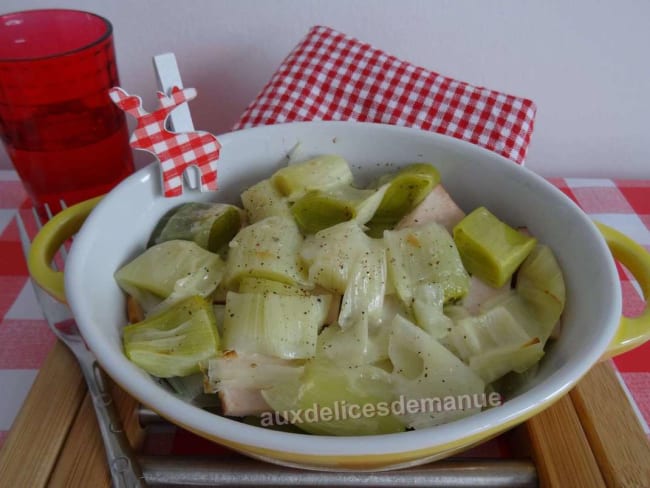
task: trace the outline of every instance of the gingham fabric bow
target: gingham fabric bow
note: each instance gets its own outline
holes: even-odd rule
[[[257,97],[246,110],[234,129],[292,121],[321,120],[353,120],[415,127],[455,137],[484,147],[519,163],[524,161],[532,132],[536,109],[534,103],[530,100],[471,85],[412,65],[360,41],[327,27],[317,26],[311,29],[305,38],[295,47]]]
[[[181,195],[183,190],[182,177],[185,170],[190,166],[198,167],[203,189],[217,190],[217,175],[216,162],[219,156],[221,146],[216,137],[208,132],[198,131],[183,133],[175,133],[166,129],[165,122],[171,111],[179,105],[194,98],[197,91],[192,88],[180,89],[174,86],[169,97],[158,91],[159,108],[151,113],[146,112],[142,107],[142,101],[138,96],[130,95],[120,88],[115,86],[109,93],[113,101],[122,109],[136,118],[137,126],[129,140],[133,148],[147,151],[157,156],[161,164],[164,196],[169,197]]]

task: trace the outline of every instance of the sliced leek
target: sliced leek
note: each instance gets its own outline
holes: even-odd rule
[[[444,337],[452,330],[453,324],[452,319],[446,316],[443,311],[444,295],[444,290],[439,284],[427,283],[422,283],[415,288],[414,296],[412,302],[412,310],[416,324],[436,339]]]
[[[223,344],[225,349],[233,350],[239,353],[257,353],[287,359],[309,358],[315,356],[318,333],[325,322],[329,310],[331,299],[331,295],[311,296],[295,296],[270,293],[237,293],[231,292],[227,294],[224,322]]]
[[[533,339],[509,311],[506,307],[498,306],[480,315],[462,319],[456,323],[449,335],[450,342],[461,359],[467,361],[473,356],[487,352],[498,347],[513,345],[517,346],[527,343]]]
[[[287,199],[275,188],[270,179],[265,179],[250,187],[241,194],[241,199],[248,216],[250,222],[254,223],[272,216],[287,217],[291,217],[290,208]]]
[[[551,249],[545,245],[538,245],[531,253],[522,264],[517,275],[516,290],[531,308],[540,325],[541,331],[539,336],[543,342],[550,336],[564,309],[566,298],[566,289],[561,269]]]
[[[339,156],[333,155],[325,155],[302,162],[289,165],[279,170],[271,176],[271,181],[279,193],[293,201],[311,190],[326,189],[344,185],[350,185],[353,181],[353,175],[347,162]]]
[[[217,355],[220,343],[212,305],[200,297],[192,297],[171,307],[163,313],[150,317],[141,322],[126,326],[123,330],[123,342],[125,353],[130,360],[149,373],[160,378],[191,375],[200,371],[201,362]]]
[[[217,203],[211,203],[189,202],[181,205],[172,210],[169,214],[165,215],[153,232],[149,242],[149,247],[166,241],[178,239],[194,241],[203,248],[215,253],[219,251],[234,237],[241,227],[243,222],[243,215],[240,209],[232,205]]]
[[[379,322],[383,313],[383,306],[387,280],[386,250],[383,244],[377,241],[369,240],[366,248],[361,251],[352,264],[347,286],[343,296],[338,322],[344,328],[361,320],[366,320],[373,325]]]
[[[377,191],[366,189],[359,189],[349,185],[343,185],[327,190],[311,190],[298,199],[291,207],[291,212],[299,227],[304,234],[312,234],[342,222],[348,221],[353,219],[360,224],[364,224],[372,217],[380,203],[382,196],[386,189],[382,188]]]
[[[401,419],[408,427],[419,428],[434,426],[471,415],[482,409],[474,403],[474,396],[483,394],[485,390],[485,383],[476,373],[435,339],[411,322],[400,316],[396,316],[389,341],[389,355],[394,367],[392,377],[396,394],[417,407],[402,412]],[[453,401],[453,408],[447,408],[449,401]],[[469,402],[463,402],[463,398],[468,398]]]
[[[392,414],[391,404],[395,399],[390,375],[380,368],[371,365],[343,366],[325,359],[315,359],[307,362],[300,381],[278,388],[271,388],[262,392],[267,402],[279,416],[286,415],[286,421],[293,421],[296,427],[313,434],[345,436],[386,434],[404,431],[404,424]],[[262,416],[262,426],[265,420]]]
[[[303,286],[309,286],[305,272],[299,260],[298,255],[303,239],[295,223],[289,218],[272,216],[243,228],[230,243],[226,269],[225,281],[230,288],[235,288],[244,277],[253,277],[273,280],[292,285]]]
[[[368,247],[370,239],[356,222],[352,221],[339,224],[323,230],[306,238],[300,250],[300,255],[308,267],[309,281],[342,295],[347,287],[350,271],[359,254]]]
[[[202,248],[194,242],[182,240],[172,240],[155,245],[142,253],[118,270],[114,275],[119,286],[127,293],[133,297],[149,311],[163,300],[174,294],[173,298],[169,300],[168,304],[193,295],[208,296],[215,290],[221,281],[225,270],[225,264],[219,256]]]
[[[509,281],[515,271],[536,245],[536,239],[519,232],[500,220],[484,207],[479,207],[469,214],[454,227],[453,236],[465,266],[470,273],[477,276],[495,288],[499,288]]]
[[[251,277],[246,277],[241,279],[239,286],[239,293],[273,293],[282,295],[305,296],[309,294],[309,291],[302,288],[281,282],[268,279]]]
[[[366,357],[368,350],[369,343],[368,322],[365,318],[357,321],[344,329],[336,323],[328,326],[319,334],[317,345],[316,357],[326,358],[341,364],[351,364],[355,365],[362,364],[369,362]]]
[[[476,372],[486,383],[490,383],[502,377],[509,372],[523,373],[540,361],[544,354],[543,344],[539,341],[531,341],[522,345],[513,345],[503,346],[472,357],[469,362],[470,368]]]
[[[432,165],[425,163],[415,163],[403,168],[387,182],[388,186],[375,213],[368,223],[369,235],[376,237],[381,237],[384,230],[391,229],[407,214],[413,210],[431,191],[440,182],[440,176],[437,170]]]
[[[406,304],[410,304],[414,296],[416,288],[423,283],[431,283],[440,285],[443,290],[445,302],[461,298],[468,291],[469,277],[463,266],[457,249],[448,231],[439,224],[433,222],[416,228],[409,228],[393,231],[385,231],[384,236],[388,251],[388,263],[389,275],[400,297]]]

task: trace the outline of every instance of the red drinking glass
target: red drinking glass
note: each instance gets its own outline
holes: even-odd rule
[[[11,13],[0,16],[0,134],[8,154],[34,205],[41,208],[46,203],[56,210],[60,200],[72,204],[107,192],[134,170],[125,114],[109,100],[108,90],[119,84],[113,41],[112,26],[108,20],[88,12],[58,9],[47,9]]]

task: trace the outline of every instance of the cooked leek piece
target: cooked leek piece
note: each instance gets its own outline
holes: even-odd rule
[[[517,292],[531,308],[541,328],[539,336],[543,343],[550,336],[561,315],[565,305],[566,297],[566,289],[561,269],[551,249],[545,245],[537,245],[522,264],[517,274],[516,288]]]
[[[326,358],[341,364],[363,364],[367,362],[366,357],[368,350],[369,337],[368,330],[368,321],[364,318],[344,329],[337,323],[332,324],[325,328],[318,336],[316,357]]]
[[[389,343],[389,356],[394,368],[392,376],[396,394],[401,398],[417,402],[417,409],[407,409],[400,418],[411,428],[421,428],[438,425],[468,416],[480,411],[480,406],[476,406],[472,400],[474,396],[484,394],[485,383],[477,374],[435,339],[411,322],[398,315],[393,322]],[[454,401],[453,408],[448,408],[448,401]],[[470,402],[463,402],[467,397]]]
[[[384,297],[380,316],[370,324],[369,314],[360,314],[358,320],[353,321],[344,329],[337,323],[332,324],[323,330],[319,335],[317,357],[324,357],[345,364],[374,364],[388,359],[388,341],[392,322],[396,315],[408,313],[401,301],[392,294]]]
[[[310,190],[323,190],[344,185],[350,185],[353,181],[353,175],[347,162],[339,156],[333,155],[324,155],[299,163],[291,164],[275,172],[271,178],[271,182],[280,193],[292,202]]]
[[[243,228],[231,242],[229,252],[224,280],[229,287],[236,288],[242,278],[253,277],[273,280],[292,285],[299,285],[309,286],[306,277],[306,272],[299,261],[298,255],[303,239],[294,221],[290,218],[272,216]]]
[[[507,294],[498,296],[486,303],[481,308],[483,314],[488,312],[493,309],[498,308],[504,309],[512,316],[515,321],[525,332],[529,338],[536,338],[545,343],[546,329],[542,326],[542,322],[538,316],[534,307],[529,304],[517,291],[513,289]]]
[[[132,296],[142,305],[148,305],[149,310],[161,301],[174,293],[173,301],[193,295],[208,296],[215,290],[221,281],[225,268],[225,264],[219,256],[204,249],[192,241],[173,240],[158,244],[148,249],[121,268],[115,274],[115,278],[119,286],[128,294]],[[159,297],[157,301],[152,300],[152,295]]]
[[[270,179],[265,179],[250,187],[241,194],[242,203],[247,213],[249,221],[253,223],[257,222],[271,216],[287,217],[291,216],[289,205],[287,199],[275,188]]]
[[[272,293],[241,293],[229,292],[227,296],[223,340],[224,348],[242,353],[257,353],[287,359],[309,358],[315,355],[318,332],[325,322],[330,305],[331,295],[303,296],[280,295]]]
[[[536,239],[519,232],[500,220],[484,207],[479,207],[470,213],[454,227],[453,235],[464,265],[471,274],[477,276],[495,288],[499,288],[508,282],[515,271],[536,245]]]
[[[355,188],[350,185],[342,185],[328,190],[312,190],[307,192],[295,201],[291,208],[291,213],[303,234],[313,234],[321,230],[352,219],[357,221],[358,209],[365,209],[366,219],[370,217],[369,213],[374,211],[379,203],[379,198],[372,199],[373,204],[368,208],[364,207],[364,202],[368,201],[376,192],[372,190]]]
[[[345,436],[389,434],[404,431],[404,425],[392,414],[390,406],[394,398],[390,375],[378,367],[366,365],[343,367],[331,361],[322,359],[314,359],[308,361],[300,381],[269,389],[262,393],[267,402],[278,415],[284,414],[287,422],[293,421],[296,427],[313,434]],[[298,417],[290,415],[290,411],[303,413]],[[265,419],[262,415],[261,420],[265,426]]]
[[[386,250],[382,242],[368,239],[367,245],[358,255],[351,266],[346,289],[343,296],[338,322],[342,328],[346,328],[350,325],[364,319],[374,326],[382,318],[384,297],[386,289],[387,275]]]
[[[478,355],[472,356],[469,362],[470,368],[480,375],[483,380],[487,383],[491,383],[512,371],[518,373],[522,373],[539,362],[544,354],[543,344],[538,340],[534,340],[522,345],[509,345],[500,347]]]
[[[461,298],[468,291],[469,277],[463,266],[457,249],[450,235],[446,229],[434,222],[418,227],[384,232],[384,238],[388,251],[388,263],[389,277],[393,283],[398,294],[405,304],[411,304],[416,288],[423,283],[431,283],[438,284],[443,288],[445,302]]]
[[[123,343],[126,356],[137,365],[152,375],[162,378],[177,376],[185,376],[200,372],[200,362],[217,355],[220,342],[212,305],[200,297],[192,297],[173,306],[160,314],[148,318],[141,322],[123,327]]]
[[[240,281],[239,288],[239,293],[273,293],[281,295],[305,296],[309,294],[309,291],[302,288],[277,281],[262,278],[246,277]]]
[[[239,354],[229,351],[222,355],[207,360],[205,392],[214,393],[229,388],[258,389],[267,389],[277,384],[297,380],[303,372],[303,366],[295,362],[259,354]]]
[[[303,234],[313,234],[321,230],[352,219],[355,215],[355,202],[336,198],[335,196],[326,192],[319,190],[312,190],[297,200],[291,208],[291,212],[299,228]]]
[[[346,291],[350,271],[360,252],[368,247],[370,239],[356,222],[352,221],[339,224],[321,231],[306,238],[300,250],[300,255],[308,267],[309,281],[342,295]]]
[[[194,241],[203,248],[215,253],[222,249],[236,234],[242,226],[243,220],[243,212],[235,206],[221,203],[212,203],[190,202],[178,206],[169,213],[165,215],[153,232],[149,242],[149,247],[166,241],[178,239]]]
[[[498,306],[480,315],[462,319],[456,323],[449,335],[449,340],[461,359],[467,361],[473,356],[484,353],[502,346],[520,346],[528,342],[532,339],[505,306]]]
[[[443,289],[439,284],[427,283],[422,283],[416,287],[412,303],[412,311],[415,319],[415,323],[433,337],[437,339],[444,337],[450,332],[453,326],[453,321],[443,313],[444,293]]]
[[[147,309],[146,316],[159,313],[173,305],[185,299],[193,296],[210,297],[214,298],[217,292],[215,284],[220,283],[224,273],[225,265],[221,261],[218,266],[208,266],[201,268],[195,272],[182,277],[175,282],[173,292],[161,302]]]
[[[367,224],[369,236],[381,237],[384,230],[391,229],[407,214],[413,210],[432,190],[440,182],[440,176],[437,170],[432,165],[425,163],[415,163],[403,168],[387,182],[388,187],[374,215]]]

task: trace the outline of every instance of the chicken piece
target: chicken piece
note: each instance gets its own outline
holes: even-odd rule
[[[230,387],[218,392],[221,403],[223,414],[227,416],[241,417],[251,415],[258,415],[271,409],[263,397],[259,389],[241,388],[234,388]]]
[[[417,226],[432,222],[436,222],[442,225],[451,233],[453,228],[466,215],[456,204],[441,184],[438,184],[417,207],[399,221],[395,228],[398,229]]]
[[[475,276],[471,276],[469,288],[467,295],[464,297],[461,305],[472,315],[479,315],[481,306],[488,301],[491,300],[500,295],[504,295],[510,292],[511,287],[509,282],[499,288],[495,288],[487,284]]]
[[[129,294],[126,301],[127,305],[127,316],[129,324],[134,324],[143,321],[145,318],[144,311],[141,305]]]
[[[206,374],[204,381],[204,392],[209,393],[218,393],[224,415],[240,417],[251,415],[258,415],[271,409],[263,398],[261,391],[274,385],[296,380],[302,373],[304,368],[296,365],[294,361],[258,354],[239,354],[231,349],[223,352],[222,356],[208,360]]]

